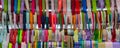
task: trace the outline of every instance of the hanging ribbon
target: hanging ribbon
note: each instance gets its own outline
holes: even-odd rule
[[[21,5],[21,0],[18,0],[17,5],[17,12],[19,15],[20,11]]]
[[[97,11],[96,0],[92,0],[92,8],[94,13],[98,12]]]
[[[17,13],[17,10],[18,6],[17,8],[18,3],[17,5],[18,1],[19,0],[14,0],[14,12]]]
[[[8,0],[4,0],[4,11],[7,12],[8,10]]]
[[[71,16],[72,14],[71,14],[71,0],[67,0],[67,15],[66,16],[67,16],[67,20],[66,21],[68,21],[67,23],[69,23],[72,24],[72,16]],[[63,4],[63,5],[65,5]],[[69,21],[68,20],[69,20]]]
[[[40,29],[41,25],[41,21],[42,11],[42,0],[39,0],[39,13],[38,18],[41,18],[39,19],[38,20],[38,26]]]
[[[18,43],[20,44],[22,41],[22,32],[24,32],[20,29],[18,29]]]
[[[51,19],[52,23],[52,29],[54,33],[55,31],[55,29],[56,25],[55,27],[56,23],[56,15],[54,11],[54,0],[51,0],[51,4],[52,10],[52,15]]]
[[[49,24],[48,26],[49,22],[49,7],[48,0],[46,0],[46,27],[48,30],[49,26]]]
[[[30,12],[30,29],[33,29],[33,22],[34,24],[33,20],[34,20],[32,12]]]
[[[45,0],[42,0],[42,6],[43,14],[45,14],[45,9],[46,7]]]
[[[119,1],[120,3],[120,0],[116,0],[117,9],[119,14],[120,14],[120,8],[119,4],[120,4]]]
[[[32,10],[31,10],[34,15],[35,12],[35,8],[36,10],[35,6],[36,8],[35,2],[36,4],[35,0],[32,0],[32,8],[31,6]]]

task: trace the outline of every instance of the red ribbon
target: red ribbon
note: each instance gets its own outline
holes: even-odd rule
[[[75,0],[71,0],[71,3],[72,15],[75,15],[75,7],[76,3],[75,5]]]
[[[47,42],[48,40],[48,30],[45,30],[44,34],[45,36],[44,41]]]
[[[113,26],[112,33],[112,42],[115,42],[116,40],[116,31],[114,27]]]
[[[10,32],[10,41],[12,44],[12,48],[15,48],[16,40],[17,35],[18,33],[16,29],[11,29]]]
[[[39,0],[39,10],[38,21],[38,26],[40,29],[41,25],[41,21],[42,11],[42,0]]]
[[[35,0],[32,0],[32,11],[33,15],[35,12],[35,8],[36,4],[35,6]]]
[[[26,42],[27,44],[27,34],[26,30],[23,30],[22,37],[22,42]]]
[[[75,10],[76,14],[80,14],[80,4],[79,0],[75,0]]]
[[[62,0],[58,0],[58,12],[60,12],[62,8]]]
[[[14,10],[14,0],[11,0],[11,12],[15,11]]]
[[[55,14],[51,17],[52,21],[52,30],[55,34],[56,24],[56,18],[57,18]]]

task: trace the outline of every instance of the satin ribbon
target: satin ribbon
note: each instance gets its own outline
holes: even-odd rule
[[[19,29],[18,30],[18,43],[20,44],[22,41],[22,34],[23,30]]]
[[[39,19],[38,20],[38,26],[40,29],[41,25],[41,21],[42,11],[42,0],[39,0],[39,14],[38,18],[41,18]]]
[[[57,15],[55,14],[54,7],[54,0],[51,0],[52,14],[51,18],[52,24],[52,31],[55,32],[56,22],[57,19],[56,18]]]
[[[17,5],[17,12],[19,15],[20,11],[21,5],[21,0],[18,0]]]
[[[74,32],[74,41],[77,42],[78,42],[78,32],[77,28]]]
[[[30,11],[29,6],[29,0],[25,0],[25,5],[27,10]]]
[[[58,0],[58,12],[60,12],[62,8],[62,0]]]
[[[98,0],[99,6],[102,10],[104,7],[104,0]]]
[[[45,14],[45,9],[46,9],[45,5],[46,7],[45,0],[42,0],[42,8],[43,12],[42,10],[43,14]]]
[[[26,27],[26,11],[23,11],[23,28],[25,31]]]
[[[46,0],[46,27],[48,30],[49,26],[49,9],[48,0]]]
[[[11,0],[11,12],[14,12],[14,0]]]
[[[8,48],[12,48],[12,43],[9,43],[8,46]]]
[[[30,29],[33,29],[33,24],[34,22],[33,23],[34,17],[33,19],[33,14],[34,13],[30,12]]]
[[[14,0],[14,12],[17,13],[17,10],[18,6],[17,8],[18,3],[17,5],[18,1],[19,0]]]
[[[97,10],[96,0],[92,0],[92,9],[95,14]]]
[[[66,22],[72,24],[72,18],[71,14],[72,16],[71,9],[71,0],[67,0],[67,16],[66,14],[67,18]],[[68,20],[69,20],[69,21],[68,22]]]
[[[120,14],[120,8],[119,4],[120,4],[119,1],[120,3],[120,0],[116,0],[117,9],[119,14]]]
[[[86,24],[83,22],[85,22],[84,18],[84,14],[85,13],[81,12],[82,16],[82,29],[85,29],[84,25]]]
[[[18,33],[17,30],[13,29],[11,29],[10,34],[10,39],[9,39],[12,44],[12,48],[14,48],[16,43],[17,33]]]
[[[8,10],[8,0],[4,0],[4,11],[7,12]]]
[[[31,2],[32,5],[31,10],[34,15],[35,12],[35,8],[36,10],[35,6],[36,8],[35,2],[36,4],[35,0],[32,0],[32,4]]]
[[[79,0],[75,0],[75,6],[76,18],[76,23],[78,26],[79,29],[80,27],[80,5]]]
[[[110,13],[110,0],[105,0],[106,8],[107,6],[107,12],[109,16]]]

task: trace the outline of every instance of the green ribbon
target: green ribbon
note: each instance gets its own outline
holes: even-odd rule
[[[98,12],[97,11],[96,0],[92,0],[92,8],[94,13]]]
[[[64,48],[64,41],[62,41],[62,48]]]
[[[18,29],[18,43],[21,43],[22,41],[22,30],[20,29]]]
[[[16,5],[18,5],[17,10],[18,15],[20,12],[21,4],[21,0],[18,0],[18,4]]]
[[[4,0],[4,11],[7,12],[8,10],[8,0]]]
[[[46,7],[45,4],[46,6],[45,2],[47,1],[43,0],[42,1],[42,6],[43,14],[45,14],[45,9]]]
[[[0,43],[0,48],[2,48],[2,43]]]
[[[62,20],[61,13],[58,13],[58,20],[61,27],[62,25]]]
[[[108,14],[110,14],[110,0],[105,0],[106,5]]]
[[[85,17],[83,12],[81,12],[82,16],[82,22],[83,28],[84,30],[84,24],[85,26],[84,22],[84,19]]]

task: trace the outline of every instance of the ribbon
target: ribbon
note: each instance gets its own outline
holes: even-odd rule
[[[110,13],[110,0],[105,0],[106,8],[107,6],[107,12],[109,16]]]
[[[21,0],[18,0],[17,5],[17,12],[19,15],[20,11],[21,5]]]
[[[4,0],[4,11],[7,12],[8,10],[8,0]]]
[[[104,7],[104,0],[98,0],[99,6],[102,10]]]
[[[41,21],[42,11],[42,0],[39,0],[39,13],[38,18],[41,18],[39,19],[38,20],[38,26],[40,29],[41,25]]]
[[[8,48],[12,48],[12,43],[9,43],[8,46]],[[1,46],[1,48],[2,48],[2,47]]]
[[[42,0],[42,6],[43,14],[45,14],[45,7],[46,9],[45,5],[46,7],[45,0]]]
[[[76,4],[75,2],[76,7],[75,5],[76,18],[77,20],[76,21],[78,25],[78,28],[80,28],[80,5],[79,0],[75,0]]]
[[[18,43],[21,43],[22,41],[22,32],[24,32],[20,29],[18,29]]]
[[[17,8],[18,3],[17,5],[18,1],[19,0],[14,0],[14,12],[17,13],[17,10],[18,6]]]
[[[23,20],[23,28],[25,31],[26,27],[26,11],[23,11],[23,17],[24,15]]]
[[[35,12],[33,18],[34,16],[34,29],[37,29],[37,12]]]
[[[48,26],[49,22],[49,11],[48,0],[46,0],[46,27],[48,30],[49,26],[49,24]]]
[[[92,8],[94,13],[96,13],[97,12],[96,1],[97,0],[92,0]]]
[[[82,26],[83,24],[82,29],[86,29],[84,27],[85,24],[84,23],[84,14],[85,13],[81,12],[82,16]]]
[[[26,26],[28,30],[30,28],[29,23],[30,18],[29,20],[30,17],[29,15],[30,15],[28,11],[26,11],[26,23],[27,25]]]
[[[120,14],[120,8],[119,4],[120,4],[119,1],[120,3],[120,0],[116,0],[117,9],[119,14]]]
[[[23,0],[25,1],[25,5],[27,10],[30,11],[29,6],[29,0]]]
[[[51,0],[52,11],[52,15],[51,19],[52,23],[52,28],[53,32],[55,32],[56,24],[56,19],[57,21],[56,16],[56,15],[54,11],[54,2],[55,1]]]
[[[11,0],[11,12],[15,11],[14,10],[14,0]]]
[[[63,15],[65,15],[67,11],[67,3],[66,5],[67,1],[68,0],[63,0],[63,5],[62,3],[63,7]]]
[[[33,19],[33,14],[34,13],[30,12],[30,29],[33,29],[33,23],[34,17]]]
[[[77,28],[74,32],[74,41],[77,42],[78,42],[78,32]]]
[[[60,12],[62,8],[62,0],[58,0],[58,12]]]
[[[36,7],[35,2],[36,4],[35,0],[32,0],[32,8],[31,6],[32,10],[31,10],[34,15],[35,12],[35,5]]]
[[[72,24],[72,20],[71,11],[71,0],[67,0],[67,13],[66,17],[67,15],[67,20],[66,21],[70,20],[68,21],[70,22],[66,22]]]

